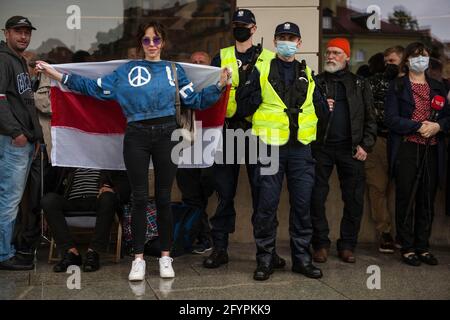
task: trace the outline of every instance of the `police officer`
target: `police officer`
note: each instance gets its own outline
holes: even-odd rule
[[[274,261],[277,223],[277,210],[284,177],[286,174],[291,205],[289,230],[291,242],[292,271],[303,274],[311,278],[322,278],[322,272],[312,264],[312,258],[309,248],[312,235],[312,228],[309,205],[314,181],[314,160],[311,152],[310,143],[315,140],[318,117],[328,112],[325,100],[321,98],[314,82],[311,69],[306,64],[295,59],[295,54],[301,46],[301,36],[299,27],[295,23],[288,22],[277,25],[273,42],[278,51],[269,61],[265,61],[259,69],[261,81],[255,81],[250,85],[263,101],[252,117],[252,133],[259,137],[260,141],[268,146],[271,153],[271,161],[279,161],[278,170],[273,174],[263,174],[262,169],[268,164],[258,163],[259,198],[253,221],[254,234],[257,250],[257,267],[254,273],[254,280],[267,280],[273,272],[275,266]],[[276,147],[279,156],[276,160],[272,153]]]
[[[247,79],[258,66],[268,57],[272,57],[273,53],[253,44],[252,36],[257,30],[255,15],[248,9],[239,9],[233,15],[232,21],[233,35],[236,41],[234,46],[221,49],[219,54],[213,58],[212,65],[222,68],[226,67],[232,70],[232,84],[226,112],[226,119],[224,129],[224,146],[227,145],[226,129],[229,131],[241,129],[245,132],[251,128],[251,119],[249,118],[260,104],[260,97],[254,101],[246,99],[241,103],[238,92],[241,86],[246,83]],[[227,251],[229,234],[234,232],[235,228],[236,211],[234,206],[234,202],[238,181],[240,165],[235,157],[233,164],[228,163],[224,160],[221,164],[216,163],[214,167],[215,187],[219,200],[218,206],[214,215],[210,219],[213,244],[213,253],[202,262],[205,268],[216,268],[229,262]],[[250,164],[247,158],[246,167],[251,189],[253,210],[257,199],[257,190],[255,178],[255,164]],[[286,262],[277,256],[277,266],[283,267]],[[249,142],[245,141],[246,154],[248,154]],[[237,145],[233,143],[235,156],[237,152]],[[226,158],[226,152],[222,155]]]

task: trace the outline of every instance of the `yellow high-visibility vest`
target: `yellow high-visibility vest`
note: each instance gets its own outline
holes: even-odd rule
[[[224,48],[220,50],[221,68],[227,67],[232,70],[232,82],[226,112],[226,117],[229,118],[233,117],[236,112],[237,106],[235,99],[236,89],[239,85],[239,68],[237,60],[235,53],[235,46],[229,46],[231,47]],[[263,49],[257,60],[255,66],[259,69],[264,62],[272,60],[275,56],[275,53],[267,49]],[[246,118],[251,123],[251,116]]]
[[[259,70],[261,74],[260,79],[262,94],[262,103],[253,116],[252,123],[252,133],[260,137],[264,143],[271,145],[283,145],[287,143],[290,135],[289,120],[288,116],[284,110],[288,108],[271,85],[268,79],[269,77],[271,61],[266,61]],[[308,87],[306,99],[300,108],[301,112],[298,116],[298,131],[297,140],[306,145],[310,143],[316,139],[317,125],[318,120],[313,103],[313,94],[315,87],[315,83],[312,77],[310,67],[305,68],[308,80]]]

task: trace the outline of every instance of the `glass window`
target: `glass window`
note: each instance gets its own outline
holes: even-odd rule
[[[2,1],[2,9],[0,13],[0,20],[3,25],[10,16],[21,15],[28,17],[38,30],[33,31],[32,40],[28,49],[36,53],[41,59],[49,59],[56,63],[63,63],[70,62],[74,59],[88,59],[92,61],[101,61],[113,59],[134,58],[140,57],[135,36],[139,25],[150,20],[156,20],[164,24],[168,30],[168,42],[163,53],[163,58],[179,61],[187,61],[193,51],[206,51],[211,55],[217,54],[220,48],[232,44],[233,40],[230,30],[230,22],[232,14],[236,6],[236,0],[216,0],[212,1],[200,0],[87,0],[73,1],[63,0],[59,1],[47,0],[17,0],[9,2]],[[92,56],[87,58],[85,53],[72,54],[80,50],[89,52]]]
[[[450,22],[449,0],[427,0],[426,3],[422,1],[396,0],[321,0],[322,32],[321,47],[323,52],[329,39],[336,37],[345,37],[349,39],[351,46],[351,52],[350,68],[354,72],[363,66],[368,64],[369,59],[377,53],[383,53],[385,49],[399,45],[405,47],[410,43],[418,41],[423,42],[432,50],[432,56],[440,61],[444,66],[444,77],[450,77],[450,34],[449,30]],[[328,16],[332,21],[327,21]],[[323,59],[320,64],[323,65]]]

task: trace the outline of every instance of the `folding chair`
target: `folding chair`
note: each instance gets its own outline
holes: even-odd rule
[[[82,231],[77,231],[73,234],[88,234],[93,232],[86,231],[86,229],[94,229],[96,221],[97,215],[95,211],[73,211],[69,212],[65,212],[65,218],[68,226],[72,228],[82,229]],[[114,262],[117,263],[121,260],[122,236],[122,225],[116,212],[115,217],[115,222],[117,225],[116,246],[114,256]],[[58,261],[58,257],[54,255],[56,244],[53,236],[51,239],[49,252],[48,263]],[[110,234],[110,243],[111,241],[111,232]]]

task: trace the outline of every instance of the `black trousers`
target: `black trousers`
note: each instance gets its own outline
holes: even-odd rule
[[[329,248],[331,244],[329,237],[329,228],[325,209],[325,205],[329,191],[329,178],[335,165],[336,166],[339,179],[344,208],[340,226],[340,238],[337,242],[337,248],[339,251],[344,250],[354,250],[356,246],[363,210],[365,184],[364,163],[353,158],[351,145],[346,145],[332,146],[329,145],[325,146],[314,146],[313,151],[313,155],[317,162],[316,167],[316,180],[312,195],[311,206],[311,213],[313,228],[313,232],[312,245],[315,250],[322,248]]]
[[[57,245],[63,254],[71,248],[75,247],[75,243],[71,235],[65,219],[65,212],[74,211],[97,211],[97,216],[94,234],[93,238],[89,247],[94,250],[100,252],[104,251],[107,245],[114,216],[118,202],[117,197],[113,192],[104,192],[98,197],[92,197],[67,200],[61,195],[54,193],[50,193],[44,196],[41,201],[41,205],[44,211],[45,217]]]
[[[213,167],[213,171],[215,183],[215,188],[218,198],[218,205],[214,214],[210,219],[211,227],[211,234],[214,247],[227,250],[228,244],[229,234],[235,232],[236,209],[235,211],[234,200],[236,194],[241,164],[239,162],[245,162],[249,182],[251,191],[252,199],[253,217],[258,201],[258,190],[256,176],[257,164],[250,164],[250,152],[256,152],[250,148],[251,144],[249,139],[256,139],[254,136],[245,139],[244,145],[238,145],[236,138],[233,142],[227,139],[231,138],[224,133],[224,148],[222,164],[215,163]],[[227,150],[226,146],[234,148],[234,163],[227,163]],[[250,130],[250,124],[244,120],[241,125],[231,125],[228,128]],[[241,155],[244,150],[245,156],[242,159],[237,156]],[[238,146],[246,149],[242,150],[238,150]],[[252,143],[256,143],[258,140],[253,140]]]
[[[201,219],[200,232],[198,237],[200,241],[211,238],[211,230],[208,219],[208,215],[206,211],[209,197],[214,193],[214,174],[213,167],[207,168],[179,168],[176,175],[177,183],[182,195],[182,201],[191,206],[199,208],[202,210],[202,215]]]
[[[131,198],[132,204],[132,220],[131,224],[133,239],[133,251],[136,255],[144,253],[146,226],[146,220],[145,211],[149,196],[149,188],[148,175],[150,160],[152,158],[155,176],[155,196],[156,206],[158,214],[157,219],[158,229],[161,246],[161,251],[170,251],[173,235],[173,220],[170,202],[171,202],[171,191],[177,168],[178,159],[171,159],[171,151],[177,142],[171,141],[171,135],[177,126],[175,120],[160,124],[151,124],[140,122],[132,122],[128,124],[124,139],[124,160],[132,192]]]
[[[412,212],[407,216],[407,208],[411,193],[418,169],[425,152],[425,146],[409,142],[403,142],[399,149],[395,165],[396,197],[396,225],[397,237],[402,247],[401,252],[404,253],[416,251],[422,253],[428,251],[434,213],[434,201],[437,189],[437,146],[429,146],[428,152],[422,177],[419,181],[418,189],[415,197]]]
[[[20,204],[14,230],[13,241],[18,251],[33,251],[39,244],[41,233],[41,209],[40,205],[41,197],[41,153],[38,153],[36,158],[32,162],[23,197]],[[56,182],[56,167],[52,167],[48,160],[47,151],[42,153],[43,158],[44,188],[43,194],[47,194],[50,190],[54,190],[54,186]]]
[[[309,265],[311,261],[310,246],[313,232],[310,213],[310,202],[314,181],[314,171],[315,161],[312,157],[310,146],[295,142],[279,147],[279,164],[278,171],[271,175],[262,175],[260,169],[268,166],[259,164],[256,173],[259,191],[259,199],[255,213],[252,218],[253,230],[257,250],[256,259],[259,265],[271,265],[276,252],[276,239],[278,223],[277,214],[284,176],[286,176],[289,195],[290,210],[289,219],[289,229],[292,265]]]
[[[211,233],[214,247],[227,250],[228,244],[229,234],[235,232],[236,209],[235,211],[234,200],[236,193],[240,169],[240,164],[215,164],[214,168],[215,186],[218,197],[218,205],[214,215],[210,218],[211,228],[212,226]],[[246,164],[247,173],[250,184],[252,199],[252,204],[253,212],[255,211],[257,203],[256,201],[258,192],[256,185],[256,176],[257,164]]]

